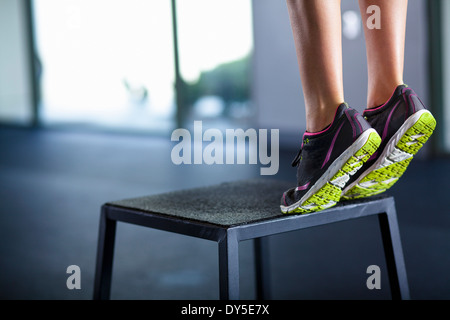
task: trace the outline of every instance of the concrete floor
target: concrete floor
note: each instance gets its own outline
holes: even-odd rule
[[[105,202],[243,179],[259,177],[259,165],[174,165],[169,157],[173,144],[170,138],[51,130],[30,130],[0,127],[0,299],[37,300],[92,299],[100,206]],[[375,216],[274,236],[270,238],[273,298],[281,300],[312,299],[391,299],[378,225]],[[166,299],[218,299],[218,263],[216,243],[136,226],[118,223],[111,299]],[[450,178],[450,161],[446,159],[423,160],[415,159],[402,179],[388,192],[395,198],[411,295],[412,300],[450,299],[450,210],[445,202]],[[241,267],[241,299],[254,299],[253,260],[252,242],[242,242],[240,251]],[[286,150],[280,152],[280,171],[269,178],[295,181],[295,171],[289,164],[297,150]],[[370,290],[366,288],[367,267],[374,264],[381,267],[381,290]],[[78,265],[81,270],[81,290],[69,290],[66,286],[68,265]]]

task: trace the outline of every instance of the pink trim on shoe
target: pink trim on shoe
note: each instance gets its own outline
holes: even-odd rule
[[[294,190],[298,191],[302,191],[307,189],[310,183],[309,181],[308,183],[302,186],[299,186]]]
[[[384,140],[386,138],[388,129],[390,122],[392,116],[394,112],[398,106],[401,101],[398,101],[391,111],[386,122],[385,127],[383,131],[382,140]]]
[[[340,131],[343,126],[344,122],[343,122],[338,129],[334,137],[333,138],[332,142],[328,151],[325,159],[323,164],[321,168],[323,168],[325,165],[329,160],[336,141],[338,134],[339,136]]]
[[[347,118],[351,125],[352,129],[353,139],[355,138],[356,134],[356,129],[354,124],[352,120],[350,114],[349,116],[348,110],[345,110],[344,113],[346,114]],[[360,127],[361,131],[362,131],[361,125]],[[358,114],[355,114],[355,118],[356,116]]]

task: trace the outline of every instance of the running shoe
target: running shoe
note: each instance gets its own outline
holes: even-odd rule
[[[384,192],[396,183],[406,170],[413,157],[417,153],[432,134],[436,126],[436,122],[433,116],[426,108],[415,92],[405,84],[397,87],[389,100],[384,104],[376,108],[364,110],[363,116],[381,137],[382,141],[379,148],[357,174],[353,176],[343,191],[342,198],[347,200],[367,197]]]
[[[334,206],[340,199],[342,191],[352,175],[356,173],[377,149],[381,141],[380,136],[358,112],[351,108],[345,102],[337,108],[332,124],[322,131],[317,133],[304,133],[301,148],[291,165],[297,168],[297,187],[290,189],[283,193],[280,206],[282,213],[293,213],[304,214],[322,210]]]

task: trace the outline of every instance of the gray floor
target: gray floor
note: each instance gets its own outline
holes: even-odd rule
[[[148,195],[229,181],[259,177],[259,165],[204,165],[176,166],[171,162],[170,153],[173,146],[169,138],[152,138],[144,136],[40,130],[34,131],[0,127],[0,298],[25,300],[56,299],[92,299],[100,205],[108,201]],[[270,240],[273,299],[391,299],[377,221],[374,216],[362,219],[273,236]],[[218,264],[216,243],[126,224],[118,224],[111,299],[218,299]],[[450,161],[445,159],[425,160],[415,159],[403,178],[388,192],[395,196],[407,271],[412,299],[450,299],[450,210],[445,202],[450,178]],[[243,242],[240,247],[242,299],[254,299],[253,260],[252,242]],[[295,184],[295,170],[289,166],[295,150],[281,152],[280,172],[271,179],[292,180]],[[367,267],[374,264],[380,266],[382,273],[380,290],[370,290],[366,288]],[[69,290],[66,286],[67,277],[66,268],[74,264],[81,268],[81,290]]]

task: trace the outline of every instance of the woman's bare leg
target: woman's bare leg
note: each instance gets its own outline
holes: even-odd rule
[[[396,87],[403,83],[404,53],[406,25],[407,8],[408,0],[359,0],[359,4],[364,28],[366,43],[368,70],[368,88],[367,107],[371,108],[379,106],[385,103],[390,97]],[[380,9],[380,29],[369,29],[366,24],[366,20],[371,14],[366,11],[370,5],[377,5]]]
[[[305,101],[306,127],[307,132],[319,132],[333,121],[335,111],[340,104],[344,102],[342,64],[341,21],[341,0],[287,0],[289,14],[296,50]]]

